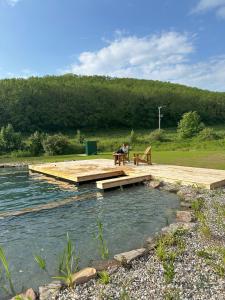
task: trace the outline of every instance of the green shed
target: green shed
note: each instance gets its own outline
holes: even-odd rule
[[[96,155],[97,153],[97,141],[86,141],[86,144],[85,149],[86,155]]]

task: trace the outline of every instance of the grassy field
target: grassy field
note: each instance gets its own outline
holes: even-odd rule
[[[153,163],[171,164],[178,165],[198,167],[209,168],[221,169],[225,169],[225,152],[219,151],[158,151],[154,151],[153,147],[152,157],[153,155]],[[93,159],[100,158],[107,158],[112,159],[112,152],[108,153],[103,153],[96,155],[92,156],[76,155],[69,155],[49,156],[33,157],[21,158],[23,157],[18,158],[4,157],[5,156],[0,157],[0,163],[26,163],[30,164],[50,162],[55,162],[73,160]],[[131,155],[132,158],[132,152]]]
[[[217,135],[217,139],[207,140],[200,140],[198,136],[191,139],[180,140],[177,138],[176,129],[171,129],[165,130],[164,141],[151,140],[151,132],[148,130],[135,130],[135,141],[132,145],[132,151],[134,152],[143,151],[147,146],[152,145],[152,154],[154,163],[161,163],[208,168],[225,169],[225,126],[218,126],[213,128]],[[96,132],[94,131],[82,132],[86,140],[96,140],[98,143],[99,154],[96,156],[87,156],[80,154],[76,154],[53,156],[29,157],[18,157],[14,155],[4,155],[0,156],[0,163],[9,163],[22,162],[31,164],[36,163],[53,162],[71,160],[91,159],[100,158],[112,158],[112,152],[116,150],[121,144],[130,140],[130,130],[106,130]],[[66,133],[71,143],[76,143],[76,132]],[[28,138],[24,140],[28,143]]]

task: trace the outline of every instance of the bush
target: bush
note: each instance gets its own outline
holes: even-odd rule
[[[69,147],[69,141],[67,137],[61,134],[54,134],[56,135],[48,136],[47,136],[43,142],[44,151],[49,155],[56,155],[67,154]]]
[[[84,153],[85,148],[83,144],[77,143],[69,143],[68,148],[66,150],[65,154],[80,154]]]
[[[133,129],[132,128],[129,138],[129,145],[135,144],[137,141],[137,137]]]
[[[155,130],[151,132],[149,137],[150,139],[150,141],[157,141],[162,142],[166,140],[165,132],[166,131],[162,130],[156,129],[158,130]]]
[[[178,122],[178,127],[177,131],[180,138],[190,138],[196,135],[204,128],[204,124],[200,122],[200,117],[196,111],[191,112],[185,113],[184,113],[179,123]]]
[[[11,153],[11,157],[15,158],[24,157],[31,157],[32,155],[33,154],[29,151],[25,150],[15,150],[17,151],[12,151]]]
[[[81,131],[79,130],[77,130],[76,137],[76,139],[79,144],[83,144],[85,140],[85,136],[81,134]]]
[[[44,134],[41,133],[37,131],[30,136],[30,152],[31,152],[33,156],[38,156],[44,153],[43,140],[44,142]]]
[[[199,132],[198,138],[203,141],[211,140],[215,140],[219,138],[218,134],[215,132],[213,128],[204,128],[203,130]]]
[[[2,127],[0,133],[0,152],[10,152],[14,150],[18,150],[22,149],[23,146],[21,133],[19,133],[15,132],[12,125],[10,124],[9,123],[6,127]]]

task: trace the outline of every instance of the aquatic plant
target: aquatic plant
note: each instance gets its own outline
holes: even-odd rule
[[[67,243],[63,252],[62,260],[60,264],[60,271],[61,275],[59,276],[55,276],[52,278],[62,280],[68,287],[72,288],[74,284],[73,279],[73,274],[78,271],[79,265],[79,261],[80,259],[76,252],[75,247],[72,242],[70,238],[68,232],[67,235]]]
[[[47,272],[46,266],[46,262],[45,259],[38,255],[34,255],[34,259],[38,265],[40,269],[41,269]]]
[[[72,288],[74,284],[73,279],[73,274],[78,270],[79,266],[79,257],[75,251],[75,247],[72,242],[70,238],[68,232],[67,235],[67,242],[60,260],[59,269],[59,275],[57,276],[52,276],[52,278],[60,280],[64,282],[67,286]],[[46,267],[46,261],[40,256],[35,254],[34,258],[40,269],[47,272],[49,274]]]
[[[107,246],[106,242],[103,235],[103,231],[104,229],[103,224],[99,218],[98,217],[97,222],[98,231],[97,235],[94,235],[95,240],[97,240],[98,244],[99,253],[102,259],[107,259],[109,256],[109,250]]]
[[[3,267],[5,272],[4,271],[4,275],[2,271],[2,275],[1,279],[2,277],[3,279],[5,274],[5,279],[8,281],[9,285],[9,289],[7,288],[3,285],[2,287],[6,293],[7,292],[9,294],[16,295],[16,292],[13,283],[11,273],[9,269],[9,264],[7,260],[6,256],[2,247],[0,245],[0,261]]]

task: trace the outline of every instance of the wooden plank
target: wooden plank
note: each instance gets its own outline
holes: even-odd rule
[[[118,178],[111,179],[99,181],[98,180],[96,184],[98,189],[107,189],[115,187],[119,187],[122,186],[136,183],[145,181],[151,179],[151,175],[129,175],[131,176],[126,176]]]
[[[124,172],[121,170],[114,170],[116,171],[111,171],[107,172],[99,173],[88,175],[78,175],[76,178],[77,182],[81,182],[92,181],[100,179],[115,177],[122,176],[124,175]]]
[[[100,179],[102,179],[116,177],[124,175],[124,171],[120,170],[116,170],[105,171],[94,173],[88,174],[88,170],[87,169],[87,173],[70,174],[73,172],[66,172],[55,170],[47,170],[43,168],[35,168],[35,166],[30,166],[29,169],[30,171],[39,173],[44,174],[48,176],[70,182],[78,183],[82,182],[93,181]]]

